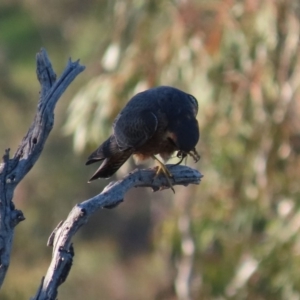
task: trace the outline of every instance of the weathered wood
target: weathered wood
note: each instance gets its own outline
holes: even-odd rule
[[[0,168],[0,285],[2,284],[9,266],[11,248],[15,226],[21,221],[25,219],[21,211],[16,210],[12,201],[14,190],[19,183],[35,164],[41,153],[54,122],[54,112],[55,106],[60,97],[69,85],[84,68],[77,62],[69,61],[61,77],[57,80],[46,51],[42,49],[37,55],[37,74],[41,86],[40,99],[34,120],[12,159],[9,156],[9,149],[6,150]],[[98,195],[75,206],[65,221],[59,223],[49,238],[48,245],[53,247],[52,261],[46,274],[42,279],[36,295],[33,299],[56,299],[59,285],[65,281],[70,271],[73,262],[74,250],[71,241],[73,236],[95,211],[104,207],[113,207],[122,202],[125,194],[132,187],[151,187],[155,191],[168,187],[168,182],[163,175],[155,177],[155,168],[145,170],[136,170],[117,182],[112,182]],[[174,176],[171,180],[173,185],[199,184],[202,176],[198,171],[185,166],[167,165]]]
[[[99,209],[108,206],[114,206],[123,201],[125,193],[130,189],[134,187],[150,187],[156,191],[164,188],[168,188],[168,183],[164,175],[155,177],[155,169],[146,169],[142,170],[136,170],[117,182],[112,182],[99,194],[77,205],[73,208],[64,222],[60,222],[51,235],[48,241],[48,245],[53,247],[52,260],[46,275],[43,279],[36,295],[32,300],[52,300],[56,299],[59,285],[64,282],[69,272],[72,265],[74,250],[71,242],[72,238],[81,226],[82,226],[88,221],[89,217]],[[199,184],[202,176],[199,172],[186,166],[174,165],[168,165],[169,170],[173,173],[173,177],[171,180],[173,185],[178,185]]]
[[[41,86],[40,98],[34,120],[27,133],[17,150],[13,158],[9,158],[9,149],[6,150],[0,167],[0,286],[2,286],[10,261],[10,256],[15,226],[21,221],[25,219],[21,210],[16,210],[12,201],[15,188],[18,184],[30,170],[34,166],[42,151],[48,136],[53,126],[54,120],[54,109],[57,102],[66,89],[79,73],[85,69],[77,62],[69,61],[61,77],[56,82],[56,76],[52,68],[51,63],[45,50],[41,49],[36,58],[37,62],[37,76]]]

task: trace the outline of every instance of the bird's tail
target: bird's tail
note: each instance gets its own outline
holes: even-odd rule
[[[99,178],[109,178],[125,163],[132,153],[132,149],[121,151],[118,146],[114,136],[113,135],[108,139],[96,150],[89,156],[86,165],[88,165],[99,161],[103,161],[101,165],[94,174],[89,180],[89,182]]]

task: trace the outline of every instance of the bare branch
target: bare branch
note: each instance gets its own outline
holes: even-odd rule
[[[54,109],[57,102],[66,89],[79,73],[83,71],[84,67],[77,62],[69,62],[60,78],[56,81],[56,76],[52,68],[51,63],[45,50],[43,48],[37,55],[37,74],[41,87],[40,100],[38,104],[37,111],[33,122],[26,135],[23,139],[13,158],[9,158],[9,149],[6,150],[3,157],[3,161],[0,165],[0,286],[2,285],[9,265],[11,249],[14,231],[14,227],[21,221],[25,219],[21,210],[16,210],[12,201],[14,192],[17,185],[31,169],[39,157],[42,151],[48,136],[53,126],[54,120]]]
[[[54,110],[57,102],[66,89],[79,73],[83,71],[84,67],[80,65],[78,61],[74,62],[69,61],[64,71],[59,79],[55,81],[55,75],[48,57],[46,51],[42,49],[37,55],[37,75],[39,80],[42,85],[41,92],[41,97],[38,105],[38,109],[33,123],[18,149],[12,161],[17,161],[17,167],[12,170],[11,175],[12,183],[18,184],[29,171],[39,157],[43,149],[46,140],[54,124]]]
[[[51,235],[48,241],[48,245],[53,247],[53,251],[52,260],[46,275],[43,279],[36,295],[32,300],[52,300],[56,299],[59,285],[64,282],[72,266],[74,251],[71,239],[81,226],[87,222],[90,216],[98,210],[104,207],[114,207],[123,201],[125,193],[130,189],[134,187],[150,187],[155,191],[166,188],[168,188],[168,183],[165,177],[162,175],[155,177],[155,169],[146,169],[144,170],[136,170],[117,182],[111,182],[100,194],[77,205],[73,208],[64,222],[60,222]],[[174,165],[168,165],[169,170],[173,173],[172,185],[178,185],[199,184],[202,176],[199,172],[186,166]]]

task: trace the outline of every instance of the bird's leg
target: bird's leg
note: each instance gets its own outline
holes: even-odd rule
[[[167,181],[170,187],[174,193],[175,195],[175,191],[172,184],[170,180],[170,178],[173,178],[173,176],[172,174],[167,168],[158,158],[153,155],[152,158],[158,162],[158,168],[157,170],[154,178],[158,176],[161,172],[162,173],[164,174]]]

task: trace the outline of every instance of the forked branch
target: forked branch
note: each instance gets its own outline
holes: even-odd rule
[[[48,245],[53,247],[52,260],[46,275],[43,279],[36,295],[32,300],[52,300],[56,299],[59,285],[65,281],[68,275],[72,265],[74,253],[72,242],[72,238],[79,228],[87,222],[90,216],[98,210],[104,207],[113,207],[123,201],[125,193],[130,189],[134,187],[151,187],[154,191],[168,187],[168,183],[164,175],[155,177],[155,169],[145,169],[143,170],[136,170],[117,182],[111,182],[100,194],[77,205],[73,208],[64,222],[60,222],[48,240]],[[174,165],[167,165],[173,175],[172,184],[177,185],[199,184],[202,176],[199,172],[186,166]]]
[[[30,170],[34,166],[42,151],[48,136],[53,126],[54,120],[54,109],[57,102],[66,89],[79,73],[83,71],[84,67],[77,62],[69,61],[61,77],[57,80],[46,51],[43,48],[37,55],[37,76],[41,86],[40,98],[34,120],[32,124],[17,150],[13,158],[9,158],[9,149],[6,150],[0,167],[0,286],[2,286],[10,261],[10,256],[14,232],[14,227],[21,221],[25,219],[21,210],[16,210],[12,201],[15,188],[18,184]]]

